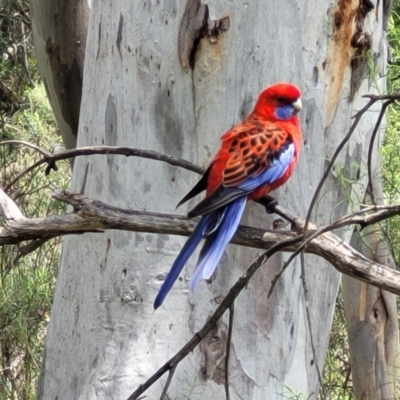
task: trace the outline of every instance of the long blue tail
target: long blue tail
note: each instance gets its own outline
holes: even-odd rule
[[[226,207],[223,218],[219,224],[218,228],[211,235],[207,236],[206,240],[200,253],[196,268],[190,282],[190,290],[193,291],[201,277],[201,276],[205,279],[210,279],[212,276],[220,260],[227,245],[235,233],[241,220],[247,200],[248,199],[244,196],[229,204]]]
[[[175,260],[162,285],[158,293],[154,303],[154,309],[157,309],[163,302],[166,296],[172,287],[186,263],[199,244],[203,237],[203,232],[208,226],[212,217],[211,213],[202,216],[200,220],[195,229],[181,250],[179,254]]]
[[[237,229],[247,201],[245,196],[229,204],[221,210],[213,211],[202,216],[195,229],[185,244],[174,262],[161,287],[154,303],[154,309],[157,309],[162,303],[188,260],[204,236],[206,240],[200,254],[198,262],[193,276],[190,283],[190,290],[194,290],[202,274],[205,279],[209,279],[215,270],[223,254],[224,249],[233,236]]]

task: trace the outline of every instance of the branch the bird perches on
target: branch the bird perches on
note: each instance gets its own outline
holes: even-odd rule
[[[111,229],[118,230],[187,236],[191,233],[195,223],[182,216],[121,209],[79,194],[73,193],[65,190],[53,193],[53,197],[72,206],[73,212],[64,214],[32,219],[24,217],[18,207],[4,191],[0,189],[0,205],[5,227],[0,228],[0,245],[20,243],[24,241],[50,238],[72,234],[82,234],[86,232],[100,232]],[[356,213],[345,216],[330,225],[319,230],[313,225],[307,233],[306,238],[316,232],[320,232],[319,236],[314,237],[306,246],[306,252],[318,255],[330,262],[338,271],[393,293],[400,294],[400,272],[370,261],[329,230],[337,229],[347,225],[360,224],[364,227],[400,214],[400,205],[392,206],[374,206],[366,207]],[[275,206],[281,215],[286,215],[288,219],[295,220],[295,231],[270,231],[245,226],[241,226],[232,241],[233,244],[262,249],[270,249],[274,246],[280,244],[280,251],[295,251],[304,239],[303,232],[304,220],[294,216],[280,206]]]

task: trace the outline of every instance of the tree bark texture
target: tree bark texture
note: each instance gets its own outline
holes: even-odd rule
[[[350,359],[354,394],[357,399],[375,399],[379,400],[396,398],[400,390],[399,367],[399,333],[396,296],[383,290],[343,275],[343,283],[344,305],[349,341]],[[387,237],[384,233],[385,223],[370,226],[362,232],[355,232],[351,241],[351,245],[369,259],[376,261],[391,268],[397,269],[387,241]],[[374,174],[371,187],[373,195],[367,192],[366,203],[384,204],[384,198],[379,165],[378,172]]]
[[[39,69],[66,148],[72,148],[76,146],[82,90],[83,71],[89,13],[88,1],[82,0],[65,1],[61,0],[31,0],[30,5],[33,39]]]
[[[87,41],[78,145],[115,145],[149,149],[190,160],[205,167],[219,145],[219,136],[249,113],[259,92],[268,85],[278,81],[290,81],[302,87],[304,107],[300,117],[305,138],[300,163],[292,179],[277,195],[281,205],[304,217],[327,162],[350,127],[352,115],[365,104],[362,94],[376,92],[383,78],[371,75],[365,63],[359,61],[371,46],[379,73],[384,64],[385,44],[382,28],[382,4],[374,2],[375,10],[362,10],[359,1],[320,2],[312,1],[246,2],[214,1],[209,7],[209,19],[198,0],[185,4],[174,0],[137,2],[118,0],[111,2],[92,2]],[[188,285],[196,257],[190,261],[162,307],[154,313],[152,304],[159,287],[184,241],[175,236],[124,232],[107,232],[102,235],[89,234],[65,239],[39,391],[38,399],[124,399],[180,348],[205,321],[232,284],[258,254],[258,250],[229,246],[211,284],[202,281],[194,293],[189,293]],[[316,256],[306,255],[304,278],[307,288],[302,287],[300,264],[296,262],[285,271],[269,300],[267,296],[271,281],[288,255],[278,255],[261,270],[236,301],[229,373],[231,399],[279,399],[295,391],[311,399],[318,395],[318,372],[322,371],[339,277],[336,270]],[[152,161],[107,155],[75,160],[72,190],[119,207],[170,213],[180,199],[198,179],[194,174]],[[322,225],[347,212],[351,198],[363,198],[367,149],[379,104],[365,117],[338,159],[317,203],[311,220]],[[169,398],[224,399],[224,358],[228,319],[226,315],[209,338],[178,366],[168,392]],[[278,221],[255,204],[248,207],[243,223],[271,230]],[[165,383],[164,379],[149,389],[148,398],[158,398]],[[204,22],[225,28],[210,31],[204,27]],[[184,214],[194,205],[193,201],[179,210]],[[343,175],[354,184],[346,186],[341,183]],[[341,236],[348,237],[351,231],[344,231]]]

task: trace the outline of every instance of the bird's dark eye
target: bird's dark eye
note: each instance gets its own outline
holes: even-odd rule
[[[277,97],[276,100],[280,103],[284,104],[288,102],[287,101],[285,98],[281,97]]]

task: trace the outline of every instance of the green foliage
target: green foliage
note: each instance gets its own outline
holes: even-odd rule
[[[384,189],[388,204],[400,204],[400,148],[398,144],[400,141],[400,106],[397,102],[388,108],[387,117],[387,127],[385,139],[382,149],[383,175]],[[389,68],[388,75],[388,87],[390,93],[400,93],[400,14],[394,10],[389,21],[389,29],[388,36],[392,51],[392,63]],[[397,265],[399,265],[400,255],[400,217],[398,216],[386,221],[386,227],[385,231],[388,232],[390,246],[393,252]]]
[[[46,329],[50,314],[55,282],[60,255],[60,239],[54,239],[41,246],[35,251],[24,257],[19,258],[23,245],[18,248],[8,246],[0,249],[0,369],[0,399],[34,399],[40,369]],[[39,82],[32,87],[28,87],[24,93],[25,105],[24,110],[16,112],[12,117],[5,117],[2,132],[2,137],[27,141],[49,151],[55,146],[61,146],[55,123],[43,86]],[[65,209],[60,203],[51,199],[52,190],[66,188],[69,175],[69,163],[58,163],[59,171],[46,178],[43,170],[35,171],[16,183],[11,189],[12,196],[26,217],[34,217],[60,213]],[[6,145],[0,147],[0,178],[2,186],[41,157],[39,153],[24,146]]]
[[[37,76],[37,69],[33,57],[33,46],[31,42],[31,27],[29,15],[29,0],[0,0],[0,56],[1,60],[0,75],[0,116],[4,118],[4,114],[11,115],[21,108],[20,102],[28,84],[32,84]]]
[[[16,246],[0,247],[0,398],[5,400],[22,399],[34,399],[40,370],[47,324],[49,320],[60,253],[60,239],[54,239],[45,243],[34,251],[23,257],[26,243]],[[28,1],[14,0],[0,0],[0,56],[3,60],[0,67],[0,141],[17,139],[32,143],[48,151],[62,145],[57,130],[53,114],[37,72],[30,36],[30,22],[28,16]],[[35,217],[61,213],[64,209],[63,205],[51,199],[51,191],[66,187],[69,177],[69,163],[58,163],[59,171],[48,177],[44,176],[44,170],[34,171],[13,185],[9,193],[26,217]],[[40,154],[29,148],[13,144],[0,146],[0,181],[2,187],[33,163],[40,158]]]
[[[323,385],[321,385],[319,396],[320,399],[341,400],[351,400],[355,399],[352,392],[351,371],[349,361],[349,351],[346,327],[343,304],[343,298],[341,288],[336,301],[335,311],[332,324],[330,339],[323,372]]]

